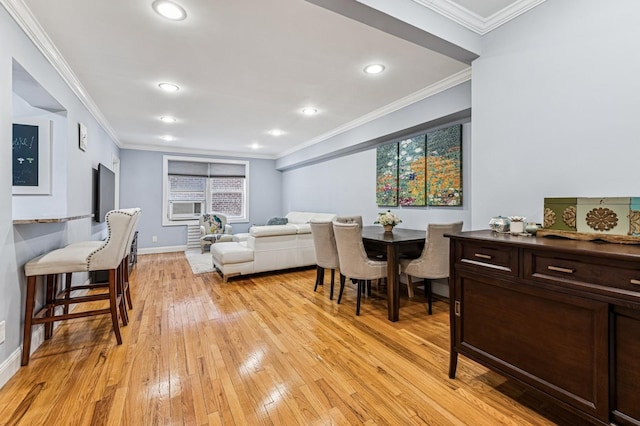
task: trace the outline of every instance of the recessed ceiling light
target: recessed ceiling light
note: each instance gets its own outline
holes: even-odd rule
[[[169,135],[164,135],[160,137],[163,140],[167,142],[173,141],[176,139],[173,136]]]
[[[364,68],[364,72],[368,74],[377,74],[382,72],[385,70],[385,66],[381,64],[373,64],[369,65]]]
[[[273,136],[280,136],[284,134],[285,132],[281,130],[277,129],[273,129],[268,132],[268,133]]]
[[[177,21],[185,19],[187,14],[184,8],[177,4],[173,2],[165,0],[157,0],[152,3],[153,9],[159,14],[164,17],[168,19]]]
[[[310,107],[306,107],[301,110],[301,112],[305,115],[314,115],[318,113],[318,111],[316,108]]]
[[[175,117],[167,116],[162,116],[161,115],[160,120],[166,123],[173,123],[177,121]]]
[[[168,92],[176,92],[181,89],[176,85],[175,84],[163,82],[164,83],[159,83],[158,86],[161,89]]]
[[[251,148],[255,150],[259,149],[261,147],[258,143],[254,143],[250,145]]]

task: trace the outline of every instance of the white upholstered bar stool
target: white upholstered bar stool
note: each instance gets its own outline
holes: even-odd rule
[[[385,278],[387,275],[387,261],[382,261],[372,260],[368,258],[363,244],[360,226],[356,223],[342,224],[344,223],[333,222],[334,233],[339,257],[340,270],[343,275],[351,278],[357,280],[357,292],[356,315],[360,314],[361,297],[364,283],[370,286],[371,280]],[[344,287],[344,281],[342,280],[337,304],[341,303]]]
[[[122,260],[117,275],[119,282],[118,286],[126,298],[129,309],[133,308],[129,285],[129,260],[130,250],[141,214],[141,208],[131,208],[127,209],[120,209],[119,211],[132,215],[132,220],[129,226],[127,242],[123,248]],[[81,290],[89,290],[102,287],[108,287],[107,283],[97,283],[71,287],[71,281],[72,273],[66,273],[65,292],[65,296],[68,300],[72,291]],[[70,244],[64,248],[91,247],[96,249],[103,245],[105,241],[83,241]],[[123,316],[123,324],[127,326],[128,320],[125,313]],[[63,307],[66,314],[68,312],[69,306],[68,304]]]
[[[433,302],[431,280],[436,279],[449,278],[449,240],[443,234],[461,232],[463,225],[463,221],[447,224],[430,224],[427,226],[425,246],[420,257],[412,260],[406,259],[402,259],[400,264],[402,272],[407,275],[407,279],[408,293],[410,298],[414,298],[414,284],[411,277],[424,278],[425,294],[428,299],[428,314],[432,315],[432,300]]]
[[[92,244],[84,246],[82,244],[72,245],[53,251],[33,259],[25,264],[25,273],[27,277],[27,284],[22,365],[28,365],[30,356],[32,325],[45,324],[45,339],[51,338],[53,323],[56,321],[105,314],[111,315],[113,329],[118,344],[122,343],[119,325],[118,311],[127,313],[122,292],[118,287],[117,273],[128,238],[128,232],[135,214],[121,210],[115,210],[107,213],[108,239],[97,248]],[[108,270],[108,291],[103,293],[61,298],[56,293],[55,285],[58,274],[92,271]],[[86,311],[56,313],[56,307],[90,302],[94,302],[108,299],[108,307]],[[43,307],[34,313],[37,276],[42,276],[45,283],[46,300]]]
[[[331,269],[330,294],[329,299],[333,301],[335,272],[339,267],[339,261],[335,238],[333,230],[332,222],[328,221],[311,221],[310,224],[314,244],[317,268],[316,279],[314,289],[314,293],[317,289],[318,285],[324,285],[324,275],[325,269]],[[341,284],[344,279],[342,274],[340,274]]]

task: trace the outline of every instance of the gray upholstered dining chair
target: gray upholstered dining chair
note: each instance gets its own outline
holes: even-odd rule
[[[27,278],[27,289],[25,301],[25,315],[22,365],[28,365],[30,356],[32,325],[45,324],[45,339],[51,339],[54,321],[106,314],[110,314],[117,343],[122,343],[119,325],[118,310],[124,321],[126,317],[125,297],[119,272],[134,217],[139,209],[115,210],[107,212],[108,238],[97,247],[95,242],[77,243],[50,252],[33,259],[25,264],[25,274]],[[109,276],[106,293],[94,293],[72,297],[59,297],[56,286],[58,275],[76,272],[96,271],[107,270]],[[55,307],[83,303],[92,303],[100,300],[108,300],[108,307],[68,313],[66,309],[60,314]],[[36,285],[38,276],[42,276],[45,286],[45,305],[35,313]]]
[[[335,221],[339,223],[357,223],[362,229],[363,225],[363,221],[362,216],[355,215],[353,216],[340,216],[336,217]]]
[[[401,272],[407,274],[407,281],[409,297],[414,298],[414,284],[411,277],[415,277],[424,279],[425,293],[428,299],[428,314],[432,315],[432,287],[431,280],[436,279],[449,278],[449,240],[443,234],[450,233],[461,232],[463,225],[463,221],[458,222],[446,224],[430,224],[427,226],[425,246],[420,257],[412,260],[408,259],[402,259],[400,263],[401,268]]]
[[[339,261],[335,238],[333,230],[332,222],[326,221],[311,221],[310,224],[314,243],[317,269],[314,293],[317,289],[318,285],[324,285],[324,275],[325,269],[331,269],[330,294],[330,300],[333,300],[335,272],[339,267]],[[341,283],[343,281],[341,273]]]
[[[333,222],[333,226],[339,260],[341,274],[357,281],[357,292],[356,315],[360,314],[361,297],[363,290],[363,285],[370,286],[371,280],[385,278],[387,275],[387,261],[382,261],[372,260],[368,258],[363,244],[360,226],[356,223],[345,224],[336,222]],[[341,285],[338,300],[338,305],[341,301],[344,289],[344,280],[341,276]]]

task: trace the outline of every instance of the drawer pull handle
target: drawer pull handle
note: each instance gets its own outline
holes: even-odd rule
[[[454,311],[456,316],[460,316],[461,311],[460,308],[460,301],[455,301],[454,307],[455,305]]]
[[[484,259],[489,259],[489,260],[493,258],[493,256],[484,254],[475,253],[475,257],[476,257]]]
[[[575,270],[573,269],[566,268],[554,266],[548,266],[548,269],[554,271],[566,273],[571,274],[575,272]]]
[[[636,285],[640,285],[640,280],[632,279],[631,278],[630,283]]]

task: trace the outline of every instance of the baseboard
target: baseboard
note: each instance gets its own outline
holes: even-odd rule
[[[144,248],[138,248],[138,255],[165,253],[186,251],[187,247],[186,245],[181,245],[179,246],[166,246],[162,247]]]
[[[0,390],[21,367],[21,362],[22,346],[19,346],[0,366]]]

